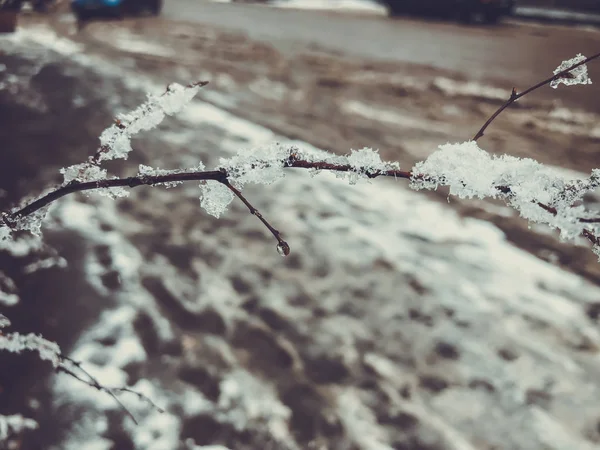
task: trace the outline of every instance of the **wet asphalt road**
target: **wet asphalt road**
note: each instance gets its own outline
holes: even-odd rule
[[[457,72],[474,80],[492,80],[497,82],[513,84],[522,89],[543,79],[563,60],[581,53],[588,55],[600,51],[600,32],[587,29],[523,24],[507,22],[497,26],[464,26],[455,23],[423,18],[403,18],[394,20],[375,15],[342,14],[330,12],[281,9],[249,4],[229,4],[195,0],[171,0],[165,3],[164,18],[210,24],[245,33],[251,38],[269,42],[288,51],[293,51],[295,45],[315,44],[350,56],[424,65]],[[548,89],[539,94],[563,100],[570,105],[600,111],[600,84],[565,91]],[[590,66],[590,76],[600,75],[600,63]]]

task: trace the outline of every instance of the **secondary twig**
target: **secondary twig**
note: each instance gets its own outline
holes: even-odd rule
[[[65,356],[60,355],[60,358],[63,364],[62,364],[56,369],[65,373],[77,380],[111,396],[133,421],[137,425],[138,423],[135,417],[116,395],[115,392],[127,392],[136,395],[139,399],[144,401],[161,413],[165,412],[163,408],[158,407],[153,401],[141,393],[126,387],[121,387],[111,388],[104,386],[91,374],[82,367],[81,363]],[[87,380],[77,374],[65,365],[65,361],[71,364],[84,374]]]
[[[472,140],[476,141],[483,136],[486,129],[496,118],[499,115],[508,107],[513,103],[524,96],[537,89],[545,85],[549,84],[553,81],[562,78],[572,70],[596,58],[600,57],[600,52],[599,52],[577,63],[566,69],[561,71],[554,75],[538,83],[519,93],[517,93],[516,88],[513,87],[511,94],[507,101],[495,111],[474,136]]]
[[[281,233],[270,224],[264,217],[245,197],[240,190],[231,185],[231,184],[227,178],[226,178],[220,182],[231,190],[246,206],[249,210],[251,214],[257,217],[267,228],[271,232],[278,242],[277,248],[279,253],[285,256],[289,255],[290,251],[290,247],[288,243],[281,237]]]

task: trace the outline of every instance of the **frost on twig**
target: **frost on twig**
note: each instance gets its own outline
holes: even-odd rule
[[[169,85],[164,93],[160,96],[148,95],[148,100],[132,112],[118,116],[114,124],[103,132],[100,137],[101,146],[97,153],[92,159],[95,164],[104,160],[121,159],[127,159],[129,153],[132,149],[130,141],[131,137],[141,131],[153,129],[161,123],[166,115],[174,115],[181,111],[195,96],[201,87],[205,86],[208,82],[197,82],[184,87],[176,83]]]
[[[59,346],[54,342],[49,341],[42,337],[32,333],[25,335],[15,332],[16,333],[0,334],[0,350],[3,350],[14,353],[21,353],[25,351],[36,351],[39,355],[40,359],[51,362],[54,368],[59,367],[61,360],[61,354]]]
[[[0,328],[4,328],[8,326],[10,326],[11,322],[10,321],[7,317],[0,313]]]
[[[555,69],[553,73],[558,76],[553,79],[550,83],[550,86],[555,89],[562,83],[568,86],[582,84],[580,85],[592,84],[592,82],[588,75],[587,64],[582,64],[568,71],[571,67],[586,60],[586,57],[579,53],[576,57],[564,61]],[[566,73],[563,72],[568,69]]]
[[[593,190],[600,186],[600,170],[594,169],[589,179],[571,181],[559,175],[554,171],[531,159],[523,159],[506,155],[492,156],[480,148],[474,140],[462,143],[443,145],[424,161],[416,164],[412,173],[411,187],[415,189],[427,189],[434,190],[441,186],[449,186],[449,193],[460,198],[502,198],[525,218],[532,222],[542,223],[559,230],[563,239],[573,239],[586,231],[596,236],[600,230],[599,225],[591,214],[581,205],[577,204],[585,193]]]
[[[134,394],[160,412],[165,412],[153,403],[150,399],[141,394],[126,387],[120,387],[110,388],[105,386],[88,372],[83,369],[79,363],[63,355],[62,355],[59,345],[38,335],[31,333],[24,335],[17,332],[3,334],[0,330],[0,352],[2,350],[14,353],[22,353],[26,351],[33,351],[37,352],[41,360],[49,361],[57,372],[62,372],[91,387],[110,395],[135,422],[135,418],[131,413],[117,397],[115,393],[129,393]],[[0,329],[9,326],[10,322],[4,315],[0,314]],[[2,423],[0,420],[0,436],[1,432]],[[83,374],[78,376],[77,372]]]
[[[497,109],[480,128],[473,138],[476,141],[483,136],[485,131],[489,126],[505,109],[518,100],[528,94],[548,84],[555,88],[562,82],[568,85],[579,84],[592,84],[587,74],[587,63],[600,57],[600,52],[586,58],[579,53],[575,58],[564,62],[554,71],[554,75],[518,93],[514,86],[506,102]]]

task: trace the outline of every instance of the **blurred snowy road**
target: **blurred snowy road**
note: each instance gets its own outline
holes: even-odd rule
[[[512,84],[522,89],[539,81],[539,73],[549,73],[557,66],[556,61],[567,59],[579,53],[587,55],[600,52],[600,33],[596,30],[576,27],[540,26],[504,22],[497,26],[470,26],[430,19],[404,18],[390,19],[382,15],[364,14],[341,14],[333,12],[272,8],[259,5],[239,3],[231,4],[197,0],[171,0],[165,2],[164,18],[172,19],[218,27],[247,34],[250,38],[264,41],[286,52],[293,52],[297,44],[312,44],[351,56],[385,61],[428,65],[439,69],[455,71],[473,80],[491,79]],[[600,112],[600,84],[596,83],[591,89],[580,89],[575,92],[554,91],[548,95],[566,100],[570,104]],[[600,69],[592,66],[591,75],[600,74]]]

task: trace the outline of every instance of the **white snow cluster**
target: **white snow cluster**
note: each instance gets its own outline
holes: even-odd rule
[[[228,158],[221,158],[219,168],[226,171],[232,184],[238,188],[242,188],[246,183],[255,183],[268,185],[284,177],[284,165],[290,155],[292,148],[278,143],[275,143],[262,147],[247,149],[241,149],[235,156]]]
[[[61,353],[58,344],[47,340],[42,337],[32,333],[25,335],[18,333],[10,333],[6,334],[0,334],[0,350],[4,350],[15,353],[21,353],[24,351],[29,350],[38,352],[40,359],[50,361],[54,367],[58,367],[60,363],[60,355]],[[2,317],[7,320],[3,315]]]
[[[0,225],[0,243],[2,243],[6,241],[10,241],[11,235],[11,231],[9,227],[2,225]]]
[[[7,317],[0,313],[0,328],[4,328],[5,327],[10,326],[10,321]]]
[[[583,85],[588,84],[592,84],[592,82],[588,75],[587,64],[583,64],[569,71],[566,75],[551,81],[550,86],[555,89],[562,83],[568,86],[581,84]],[[571,59],[563,61],[553,72],[556,75],[561,72],[586,59],[582,54],[578,54],[577,56]]]
[[[169,85],[165,93],[159,96],[149,94],[146,102],[130,113],[119,115],[115,124],[104,131],[100,136],[101,148],[100,160],[127,159],[129,153],[132,149],[130,141],[131,137],[141,131],[153,129],[162,122],[166,115],[173,115],[181,111],[194,97],[200,89],[200,85],[183,86],[175,83]]]
[[[24,417],[20,415],[0,415],[0,443],[6,440],[12,434],[17,434],[27,429],[35,429],[39,426],[34,420]]]
[[[386,163],[382,161],[377,151],[369,148],[365,148],[358,150],[351,150],[351,154],[347,156],[348,164],[351,166],[352,170],[348,173],[347,178],[350,184],[355,184],[361,179],[366,179],[371,175],[392,170],[399,170],[400,167],[398,163]]]
[[[480,148],[474,140],[462,143],[442,145],[424,161],[416,164],[412,172],[411,187],[415,189],[427,189],[434,190],[441,186],[449,186],[449,194],[464,198],[503,198],[525,218],[532,222],[544,223],[552,228],[560,230],[562,239],[573,239],[587,229],[597,235],[600,227],[587,223],[582,223],[580,219],[589,217],[584,206],[573,206],[585,193],[593,190],[600,186],[600,170],[594,169],[587,180],[568,180],[556,172],[531,159],[523,159],[506,155],[492,156]]]
[[[351,170],[334,172],[337,177],[345,179],[351,184],[355,184],[360,180],[367,180],[370,176],[391,170],[399,170],[399,163],[387,163],[382,161],[377,151],[367,148],[352,150],[349,155],[339,156],[324,151],[313,153],[306,151],[300,152],[298,148],[292,145],[284,145],[277,142],[265,146],[240,150],[233,157],[220,159],[220,165],[215,169],[225,171],[231,184],[240,191],[247,183],[263,184],[268,185],[284,177],[286,168],[291,156],[305,161],[340,166],[349,166]],[[230,189],[217,181],[208,181],[200,184],[201,194],[201,206],[210,214],[218,218],[224,213],[235,196]],[[318,174],[322,169],[314,169],[312,174]]]
[[[138,176],[143,177],[150,177],[163,176],[185,172],[194,170],[199,172],[205,170],[204,164],[200,163],[192,169],[188,170],[169,170],[157,168],[153,168],[144,164],[140,164],[138,170]],[[184,181],[169,181],[171,182],[159,183],[159,184],[168,188],[175,187],[182,184]]]
[[[226,211],[228,206],[234,198],[234,193],[221,183],[214,181],[208,181],[200,184],[201,195],[200,198],[200,205],[207,213],[217,218],[218,218]]]
[[[83,182],[101,180],[106,178],[107,173],[106,169],[103,169],[96,165],[88,163],[83,163],[81,164],[73,165],[66,168],[61,168],[60,172],[64,177],[64,186],[72,181]]]

